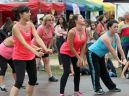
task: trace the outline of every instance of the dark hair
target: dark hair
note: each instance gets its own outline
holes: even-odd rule
[[[114,23],[119,23],[115,20],[109,20],[107,23],[107,27],[108,31],[109,29]]]
[[[12,19],[9,17],[7,17],[4,24],[3,29],[4,32],[7,33],[12,29],[10,28],[12,23],[13,23]]]
[[[68,31],[74,27],[76,26],[75,20],[77,20],[79,15],[80,14],[75,14],[75,16],[74,14],[72,18],[69,22]]]
[[[29,12],[31,10],[25,5],[20,5],[20,6],[13,9],[12,11],[14,12],[15,18],[17,20],[21,19],[20,18],[20,14],[24,13],[25,12]]]
[[[40,18],[38,19],[42,21],[43,21],[43,17],[42,17]]]
[[[104,16],[105,15],[101,15],[98,17],[98,21],[102,22],[101,21],[103,20]]]
[[[118,20],[124,21],[125,19],[123,17],[119,17]]]
[[[97,27],[97,23],[93,21],[92,21],[90,25],[91,29],[91,30],[95,30],[92,28],[92,24],[96,25],[94,26]]]
[[[59,19],[62,18],[63,20],[63,24],[62,25],[64,26],[62,26],[65,31],[67,30],[67,24],[65,18],[62,16],[61,15],[58,19],[57,24],[55,25],[59,25],[60,24]]]

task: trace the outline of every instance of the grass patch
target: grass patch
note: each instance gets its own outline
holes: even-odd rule
[[[61,76],[63,74],[63,70],[59,69],[59,66],[53,66],[55,65],[51,66],[53,75],[56,76],[54,75],[58,76]],[[121,68],[116,68],[117,76],[120,77],[122,71]],[[11,68],[9,67],[8,66],[7,74],[10,74],[11,72]],[[45,71],[41,71],[39,72],[45,74],[43,73],[47,74],[46,73]]]
[[[121,67],[117,68],[116,67],[116,72],[118,77],[120,77],[122,71]]]
[[[59,69],[59,66],[52,66],[52,71],[53,75],[57,75],[61,76],[63,74],[63,70]]]

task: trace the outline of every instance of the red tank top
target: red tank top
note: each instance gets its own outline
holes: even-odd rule
[[[14,43],[13,56],[12,55],[14,61],[15,60],[32,60],[35,56],[32,52],[23,46],[22,44],[18,39],[18,38],[14,36]],[[32,31],[31,25],[29,31],[30,32],[25,32],[21,29],[19,25],[18,25],[20,30],[21,34],[26,42],[30,45],[31,45]],[[20,23],[16,23],[18,24]]]
[[[87,32],[83,31],[84,36],[80,41],[80,37],[79,39],[77,31],[74,27],[72,30],[74,30],[75,34],[73,42],[73,46],[77,53],[80,54],[80,49],[82,45],[83,47],[83,45],[86,41],[86,33]],[[73,57],[76,55],[72,53],[69,47],[69,41],[67,41],[69,40],[65,41],[62,45],[60,49],[60,53],[63,54],[70,55],[68,56]]]

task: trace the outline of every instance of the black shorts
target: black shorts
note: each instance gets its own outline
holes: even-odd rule
[[[3,68],[7,66],[7,64],[9,64],[12,70],[12,73],[15,73],[15,70],[14,65],[12,59],[8,60],[4,58],[4,57],[0,55],[0,68]]]
[[[41,57],[44,58],[49,57],[49,54],[45,54]]]
[[[49,57],[49,54],[45,54],[41,57],[44,58]],[[34,58],[41,58],[39,57],[35,56],[37,57]]]

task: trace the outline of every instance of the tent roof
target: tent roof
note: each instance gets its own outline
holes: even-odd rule
[[[60,2],[58,3],[52,3],[40,2],[40,9],[44,12],[50,12],[52,10],[57,10],[55,11],[59,12],[65,9],[65,4]]]
[[[103,6],[104,11],[114,11],[115,9],[115,5],[111,3],[105,2],[104,2],[101,0],[87,0],[90,2],[94,2],[95,3]]]
[[[50,3],[42,2],[34,1],[32,2],[16,2],[18,3],[14,2],[15,3],[0,4],[0,12],[3,11],[10,11],[14,8],[18,6],[23,4],[28,6],[31,10],[37,10],[37,12],[40,8],[43,12],[49,12],[54,9],[55,10],[59,12],[65,9],[65,4],[63,3]]]
[[[38,10],[39,9],[38,4],[39,6],[38,2],[22,2],[18,3],[10,3],[4,4],[0,4],[0,11],[10,11],[14,8],[20,5],[24,4],[28,6],[30,6],[28,7],[32,10]]]
[[[90,2],[86,0],[65,0],[66,6],[66,10],[72,10],[73,8],[72,7],[72,3],[76,3],[79,7],[81,11],[87,11],[85,10],[90,11],[99,11],[103,10],[103,6],[98,4],[93,3],[95,2]],[[82,9],[81,10],[81,8],[82,8]]]

